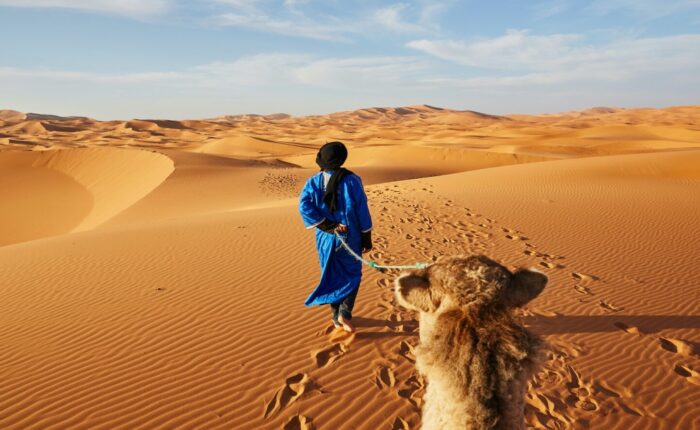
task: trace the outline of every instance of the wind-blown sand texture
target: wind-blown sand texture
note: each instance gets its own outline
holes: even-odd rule
[[[549,342],[546,363],[528,391],[526,424],[537,429],[700,429],[700,106],[659,109],[596,109],[552,115],[495,116],[416,105],[305,117],[251,115],[187,121],[145,120],[107,122],[0,110],[0,429],[151,429],[155,428],[288,429],[418,429],[424,381],[415,373],[413,349],[417,342],[417,321],[392,302],[391,283],[396,274],[366,271],[355,311],[358,333],[350,337],[331,332],[327,308],[305,309],[302,302],[318,280],[319,271],[312,234],[304,229],[298,216],[296,196],[305,178],[315,172],[314,153],[326,141],[339,139],[351,146],[348,167],[363,176],[375,222],[373,260],[395,264],[430,261],[441,255],[481,252],[508,265],[537,267],[551,278],[546,290],[523,312],[522,322]]]

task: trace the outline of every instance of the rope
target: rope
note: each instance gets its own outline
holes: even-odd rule
[[[389,269],[421,269],[427,267],[430,263],[417,263],[413,265],[380,265],[373,261],[365,259],[352,250],[343,237],[336,231],[334,233],[336,237],[340,240],[342,246],[357,260],[366,265],[383,273]]]

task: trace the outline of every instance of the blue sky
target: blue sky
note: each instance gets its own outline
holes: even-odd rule
[[[0,108],[66,115],[84,115],[102,119],[147,118],[205,118],[224,114],[284,112],[297,115],[323,113],[367,107],[426,104],[500,114],[557,112],[594,106],[653,107],[700,103],[700,0],[567,0],[501,1],[267,0],[0,0],[0,36],[4,42],[0,57]]]

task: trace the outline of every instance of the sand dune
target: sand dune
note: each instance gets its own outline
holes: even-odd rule
[[[0,211],[0,245],[35,239],[56,234],[87,230],[94,228],[133,204],[160,184],[173,171],[173,162],[168,158],[156,153],[146,151],[103,148],[69,149],[39,152],[0,152],[0,179],[4,185],[0,190],[0,201],[3,207]]]
[[[700,429],[700,273],[700,144],[700,108],[636,109],[600,108],[540,116],[522,115],[497,116],[422,106],[375,108],[317,116],[253,115],[189,121],[143,120],[101,122],[85,118],[31,117],[2,112],[0,130],[0,312],[0,429],[307,428],[418,429],[425,381],[414,371],[417,320],[392,302],[391,286],[395,273],[366,272],[355,311],[358,334],[349,336],[332,333],[327,308],[304,309],[303,300],[319,278],[313,238],[298,219],[296,196],[304,180],[315,171],[315,149],[328,139],[343,139],[352,149],[348,167],[363,177],[375,223],[375,248],[367,257],[386,263],[428,262],[448,253],[484,253],[509,265],[535,267],[549,274],[550,286],[523,314],[523,322],[549,341],[546,363],[529,390],[526,413],[530,429]]]

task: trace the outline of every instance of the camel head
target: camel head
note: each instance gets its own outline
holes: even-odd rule
[[[539,295],[549,279],[543,274],[533,270],[519,269],[513,273],[501,265],[486,257],[481,256],[465,256],[443,257],[426,268],[403,273],[395,282],[395,293],[399,304],[410,310],[431,313],[440,313],[451,310],[474,312],[521,307]]]

